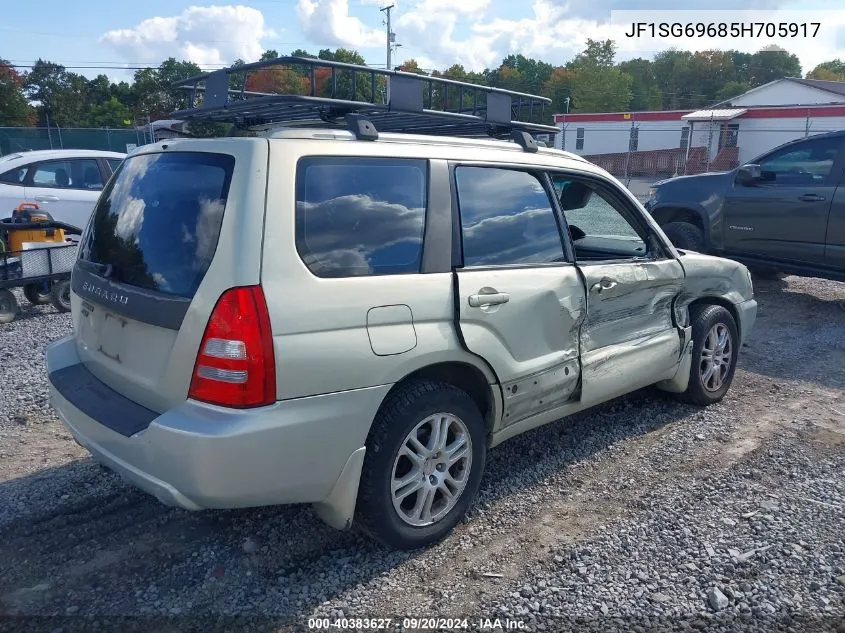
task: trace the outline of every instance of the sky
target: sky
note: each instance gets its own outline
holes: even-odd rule
[[[423,69],[445,68],[459,62],[469,71],[497,66],[505,55],[519,53],[558,65],[566,62],[583,49],[587,38],[616,40],[619,60],[651,55],[671,47],[692,50],[734,48],[752,53],[773,42],[800,56],[804,74],[823,61],[837,58],[845,60],[845,9],[834,9],[840,0],[818,0],[812,4],[794,0],[690,0],[682,5],[688,10],[702,9],[689,14],[673,11],[680,4],[672,0],[393,0],[392,21],[397,43],[401,45],[393,54],[393,66],[413,57]],[[219,68],[239,58],[252,62],[270,47],[284,54],[298,48],[316,52],[322,48],[344,47],[359,50],[370,65],[386,65],[386,33],[381,9],[392,0],[245,0],[240,4],[219,0],[146,0],[137,3],[124,0],[40,0],[35,15],[29,3],[5,1],[0,24],[0,56],[24,67],[40,58],[60,63],[90,78],[102,72],[114,80],[130,78],[132,66],[156,66],[168,56],[195,61],[205,69]],[[821,23],[814,37],[779,38],[673,38],[625,37],[633,22],[736,22]],[[739,7],[748,12],[727,11]],[[638,11],[622,15],[617,11]]]

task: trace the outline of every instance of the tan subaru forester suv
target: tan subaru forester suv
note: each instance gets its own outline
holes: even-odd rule
[[[52,404],[75,439],[103,464],[165,503],[193,510],[311,502],[322,519],[339,530],[355,524],[393,548],[416,548],[446,536],[468,510],[478,490],[488,450],[515,435],[652,384],[702,406],[722,400],[732,382],[740,348],[757,314],[749,271],[740,263],[675,249],[634,197],[614,177],[580,157],[538,145],[517,129],[511,141],[381,132],[366,120],[348,116],[349,127],[293,127],[250,137],[170,140],[144,146],[127,158],[105,188],[83,237],[72,277],[73,334],[49,346],[47,358]]]

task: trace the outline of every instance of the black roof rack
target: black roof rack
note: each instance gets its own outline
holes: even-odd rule
[[[304,57],[281,57],[274,59],[231,67],[174,82],[173,86],[189,92],[189,107],[172,113],[174,119],[232,123],[241,128],[275,125],[321,127],[341,126],[353,131],[359,139],[375,140],[379,131],[465,137],[510,137],[527,151],[537,151],[537,144],[531,133],[555,134],[559,129],[542,123],[549,98],[437,77]],[[281,67],[289,83],[298,84],[303,94],[257,92],[246,89],[250,73]]]

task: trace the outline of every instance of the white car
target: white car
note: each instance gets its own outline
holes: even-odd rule
[[[9,217],[14,209],[22,202],[34,202],[56,220],[84,229],[104,185],[126,156],[122,153],[100,150],[68,149],[64,150],[43,150],[13,153],[0,157],[0,218]]]

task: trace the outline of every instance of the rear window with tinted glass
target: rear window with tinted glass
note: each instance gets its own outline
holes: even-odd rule
[[[185,297],[193,297],[207,270],[216,250],[235,161],[233,156],[196,152],[172,152],[129,157],[122,165],[101,196],[94,211],[90,227],[80,251],[80,258],[96,264],[111,265],[111,280],[142,288]]]
[[[417,273],[420,268],[426,203],[427,165],[426,160],[356,157],[309,157],[298,161],[296,199],[296,246],[300,256],[312,273],[320,277],[345,277]]]

